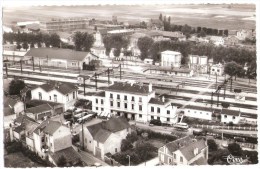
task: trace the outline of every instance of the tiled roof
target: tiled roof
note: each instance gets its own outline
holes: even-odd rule
[[[42,100],[30,100],[27,102],[25,103],[28,104],[34,107],[45,104],[47,104],[53,108],[56,106],[59,106],[63,104],[59,103],[53,102]]]
[[[51,156],[55,163],[57,164],[60,158],[60,157],[64,156],[66,158],[66,162],[68,163],[72,163],[73,164],[79,162],[79,161],[81,158],[81,157],[77,151],[75,151],[73,147],[70,147],[63,149],[54,153],[50,153]]]
[[[48,120],[43,121],[35,130],[36,133],[40,132],[38,131],[46,133],[51,135],[55,133],[62,125],[60,122],[56,121],[52,121],[48,119]]]
[[[204,111],[212,112],[216,110],[220,110],[219,109],[215,109],[210,107],[203,107],[205,106],[201,107],[203,106],[188,105],[184,107],[186,108],[185,109],[199,110]]]
[[[194,153],[194,149],[197,148],[198,148],[198,153],[200,153],[202,149],[206,148],[207,146],[204,140],[203,141],[202,139],[197,141],[191,142],[191,143],[187,145],[182,147],[179,149],[183,155],[188,161],[195,157],[196,155]]]
[[[105,97],[105,91],[102,91],[97,93],[96,92],[95,96]]]
[[[239,116],[240,112],[240,111],[228,109],[222,109],[221,114],[229,115],[234,116]]]
[[[52,109],[52,107],[48,104],[44,104],[34,107],[29,108],[24,111],[27,113],[31,113],[36,114],[48,111],[51,111]]]
[[[22,124],[23,122],[28,120],[31,121],[35,122],[35,120],[31,118],[26,115],[20,115],[14,120],[17,124],[18,123]]]
[[[108,91],[119,92],[126,93],[143,94],[147,94],[149,93],[148,86],[141,85],[136,83],[132,84],[128,83],[119,83],[115,82],[113,85],[109,86],[106,90]]]
[[[180,33],[182,32],[178,32],[177,30],[177,32],[163,31],[156,31],[166,37],[175,38],[181,38],[186,37]]]
[[[207,165],[208,164],[206,159],[203,157],[201,157],[199,158],[190,164],[193,165]]]
[[[97,132],[102,128],[101,123],[98,123],[90,126],[87,126],[87,128],[92,136],[93,138]]]
[[[66,94],[70,93],[76,90],[77,90],[77,86],[67,83],[49,82],[51,83],[46,83],[41,85],[37,87],[34,88],[36,88],[40,87],[41,88],[47,92],[54,90],[56,90],[65,95]]]
[[[79,61],[83,61],[87,55],[88,53],[89,52],[75,51],[70,49],[52,48],[32,48],[24,55],[27,56],[32,56],[40,58],[45,58],[46,60],[48,55],[48,59],[57,59],[68,60]]]
[[[97,133],[95,134],[94,139],[95,140],[99,142],[104,143],[112,133],[110,131],[102,129],[99,129]]]
[[[149,102],[151,104],[163,105],[167,104],[170,100],[169,99],[165,99],[164,103],[161,98],[151,98]]]
[[[152,70],[167,71],[177,72],[184,73],[190,73],[191,71],[191,69],[185,68],[178,68],[164,67],[155,67],[150,69]]]
[[[180,107],[184,106],[182,105],[184,104],[176,103],[171,103],[171,106]]]
[[[14,99],[10,97],[4,97],[4,107],[9,107],[13,108],[18,101],[19,100]]]
[[[181,148],[181,147],[186,146],[193,142],[192,138],[188,136],[181,138],[177,140],[170,142],[165,145],[171,153],[176,151]]]
[[[14,130],[17,132],[20,132],[24,130],[24,131],[28,132],[29,136],[39,125],[39,123],[38,123],[32,119],[25,115],[20,115],[15,121],[21,124],[19,127],[15,127],[18,128]]]
[[[8,107],[5,107],[4,110],[4,116],[7,116],[15,114],[12,108]]]

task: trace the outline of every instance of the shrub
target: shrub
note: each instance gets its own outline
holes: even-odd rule
[[[232,144],[228,144],[228,149],[232,155],[236,156],[240,156],[242,154],[242,150],[239,144],[235,143],[230,143]]]
[[[126,139],[127,140],[131,142],[132,143],[138,140],[137,132],[135,131],[130,132],[132,133],[127,134]]]
[[[133,146],[130,141],[129,141],[125,139],[123,139],[121,145],[121,151],[125,151],[133,148]]]
[[[207,140],[208,148],[209,146],[209,151],[217,151],[218,147],[218,146],[215,141],[216,140],[211,139],[209,140]]]
[[[6,146],[6,151],[9,153],[21,152],[22,150],[22,143],[20,142],[15,141],[8,143]]]

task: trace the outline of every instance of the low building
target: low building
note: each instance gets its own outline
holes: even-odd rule
[[[25,110],[26,115],[33,119],[37,121],[40,120],[44,120],[48,118],[49,117],[53,116],[54,112],[53,108],[48,104],[43,104],[38,106],[30,108],[29,108]]]
[[[48,66],[58,67],[65,68],[83,69],[83,64],[89,64],[93,60],[98,60],[98,58],[94,55],[88,52],[76,51],[70,49],[52,48],[32,48],[24,55],[26,56],[35,58],[34,59],[34,63],[35,65]],[[32,64],[32,60],[27,63]]]
[[[186,41],[186,37],[182,32],[178,31],[170,32],[172,31],[156,31],[161,34],[162,34],[163,37],[166,38],[177,41]]]
[[[13,114],[19,115],[20,113],[24,112],[24,103],[20,100],[9,97],[4,96],[4,113],[11,112]]]
[[[218,64],[212,65],[210,69],[210,74],[215,75],[222,76],[224,73],[224,66],[220,63]]]
[[[192,105],[187,105],[186,107],[185,105],[184,112],[184,116],[195,118],[206,120],[212,120],[212,115],[214,112],[216,110],[210,107],[204,107]]]
[[[89,151],[91,152],[97,157],[103,160],[106,153],[109,153],[114,154],[121,151],[121,141],[126,138],[127,134],[132,132],[130,126],[125,117],[113,117],[107,121],[103,121],[103,122],[88,126],[83,129],[84,132],[83,137],[85,139],[82,139],[82,131],[80,134],[81,145],[85,144],[84,145],[84,148]]]
[[[78,95],[78,90],[77,86],[67,83],[50,82],[39,86],[38,86],[31,90],[31,91],[32,100],[41,100],[53,102],[60,103],[64,105],[64,110],[66,111],[69,107],[73,106],[77,99]]]
[[[118,30],[112,30],[107,32],[108,35],[120,35],[127,36],[132,35],[135,31],[132,29],[120,29]]]
[[[181,59],[182,57],[180,52],[173,51],[167,50],[162,52],[161,53],[161,66],[166,67],[175,67],[179,68],[181,65]]]
[[[202,139],[198,140],[194,139],[189,136],[186,136],[182,138],[168,143],[162,147],[158,149],[158,155],[160,163],[166,165],[207,165],[208,155],[208,150],[207,141]]]
[[[74,45],[73,38],[74,33],[73,35],[73,33],[63,32],[59,32],[61,31],[57,32],[56,33],[60,36],[60,40],[64,43],[71,45]]]
[[[253,36],[253,32],[255,31],[249,30],[245,30],[243,29],[236,32],[236,37],[240,40],[242,41],[246,39],[246,38],[251,39]]]
[[[223,47],[224,43],[224,38],[220,36],[210,36],[209,38],[210,42],[217,46],[218,46],[222,45]]]
[[[177,76],[192,77],[194,75],[194,71],[192,69],[188,68],[180,68],[164,67],[152,67],[154,68],[150,68],[144,71],[144,73],[148,73],[153,74],[153,73],[158,74],[166,74],[170,75]]]
[[[206,56],[190,55],[189,56],[190,63],[189,64],[190,68],[194,70],[195,72],[200,73],[207,73],[208,69],[208,57]]]
[[[236,124],[238,124],[240,121],[241,112],[236,110],[226,109],[222,109],[221,114],[221,122],[225,124],[231,123]]]
[[[234,46],[238,44],[239,42],[239,40],[236,36],[232,35],[234,36],[229,36],[224,39],[224,44],[227,46]]]
[[[257,121],[258,115],[257,114],[253,114],[241,112],[240,117],[240,123],[244,123],[257,125]]]

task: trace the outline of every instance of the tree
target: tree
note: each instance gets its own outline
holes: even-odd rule
[[[209,140],[207,140],[208,148],[209,146],[209,151],[217,151],[218,150],[218,146],[215,141],[216,140],[211,139]]]
[[[127,134],[126,139],[127,140],[131,142],[132,143],[133,143],[138,140],[137,132],[135,131],[130,132],[132,133]]]
[[[206,36],[206,32],[203,30],[202,29],[198,35],[198,37],[205,37]]]
[[[230,143],[232,144],[228,144],[228,149],[231,154],[235,156],[241,156],[242,152],[242,150],[239,144],[235,143]]]
[[[104,36],[103,41],[104,45],[106,49],[106,53],[108,56],[112,48],[114,48],[118,51],[116,51],[118,55],[118,57],[120,53],[122,48],[127,48],[130,42],[129,38],[128,36],[120,35],[106,35],[108,36]]]
[[[163,15],[162,17],[162,13],[160,13],[159,18],[160,21],[162,21]]]
[[[17,47],[16,47],[20,52],[20,50],[22,47],[20,43],[18,41],[17,43]]]
[[[82,48],[83,40],[83,34],[80,32],[76,32],[73,37],[74,44],[75,46],[75,50],[77,51],[81,51],[82,50],[81,46]]]
[[[234,61],[226,63],[224,69],[224,73],[229,75],[230,77],[231,75],[231,79],[233,76],[236,76],[242,73],[240,72],[243,72],[243,67],[235,62]]]
[[[142,37],[138,39],[137,45],[141,52],[141,60],[143,60],[148,57],[149,50],[151,46],[152,46],[154,42],[152,38],[148,37]]]
[[[25,41],[22,45],[23,48],[27,51],[27,50],[29,47],[28,43],[26,42]]]
[[[63,154],[61,157],[60,156],[57,162],[57,166],[60,167],[66,167],[67,165],[67,160],[64,156]]]
[[[9,87],[9,94],[12,95],[20,95],[20,91],[25,87],[25,85],[24,81],[16,79],[15,79],[11,81]]]
[[[123,139],[121,143],[121,151],[125,151],[133,148],[133,146],[130,141],[129,141],[125,139]]]
[[[43,34],[42,36],[42,40],[44,43],[46,47],[50,47],[51,42],[50,41],[50,35],[48,34]]]
[[[83,34],[83,50],[89,52],[93,45],[95,40],[93,35],[86,32]]]
[[[58,34],[54,33],[55,34],[51,34],[50,37],[50,45],[53,47],[60,47],[60,41],[61,43],[60,36]]]
[[[227,36],[228,36],[228,30],[226,30],[228,29],[224,30],[224,35]]]
[[[168,19],[168,23],[172,22],[171,21],[171,17],[169,15]]]
[[[153,152],[157,150],[156,149],[151,143],[142,141],[138,141],[136,144],[136,147],[135,152],[138,154],[139,158],[143,160],[144,161],[145,161],[151,157]]]

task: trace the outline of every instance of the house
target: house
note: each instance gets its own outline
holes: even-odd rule
[[[181,65],[181,59],[182,57],[180,52],[173,51],[167,50],[162,52],[161,53],[161,66],[166,67],[175,67],[179,68]]]
[[[22,51],[16,50],[16,45],[12,46],[12,45],[7,44],[5,45],[4,46],[5,49],[3,51],[3,60],[8,61],[16,61],[25,60],[29,58],[25,56],[27,51]]]
[[[220,63],[218,64],[212,65],[210,69],[210,74],[215,75],[222,76],[224,73],[224,66]]]
[[[127,134],[132,132],[130,126],[125,117],[112,117],[107,121],[103,121],[99,123],[92,125],[84,127],[83,132],[84,130],[83,138],[82,135],[82,131],[80,134],[80,139],[82,146],[84,143],[84,148],[91,152],[97,157],[102,159],[103,160],[106,153],[109,153],[114,154],[121,151],[121,141],[126,138]]]
[[[234,36],[229,36],[224,39],[224,44],[227,46],[234,46],[238,44],[239,42],[239,40],[236,36],[232,35]]]
[[[253,32],[255,31],[251,30],[247,30],[243,29],[236,32],[236,37],[240,40],[242,41],[246,39],[246,38],[251,39],[253,36]]]
[[[25,110],[26,115],[33,119],[37,121],[39,120],[43,120],[48,118],[49,117],[53,116],[54,112],[53,108],[48,104],[44,104],[34,107],[29,108]]]
[[[9,109],[10,111],[8,111],[9,113],[11,110],[12,113],[13,114],[14,114],[18,115],[24,111],[24,103],[20,100],[16,99],[6,96],[4,96],[4,110],[5,110]]]
[[[198,73],[207,73],[208,69],[208,57],[206,56],[190,55],[189,56],[189,61],[190,59],[189,67]]]
[[[63,125],[59,122],[48,119],[44,121],[34,130],[33,135],[34,145],[36,154],[42,158],[44,159],[44,158],[48,157],[49,152],[50,153],[54,153],[67,148],[72,147],[71,131],[70,130],[67,126]]]
[[[218,46],[222,45],[223,47],[224,43],[224,38],[220,36],[209,36],[209,38],[210,42],[217,46]]]
[[[177,109],[177,107],[172,105],[170,100],[169,99],[165,99],[163,95],[162,98],[151,98],[148,104],[148,115],[149,113],[148,120],[155,120],[153,119],[159,120],[163,123],[169,124],[171,125],[177,123],[178,117],[176,113]]]
[[[60,40],[64,43],[66,43],[70,45],[74,45],[73,38],[73,33],[65,32],[59,32],[61,31],[55,33],[58,34],[60,36]]]
[[[187,105],[186,107],[185,105],[184,112],[184,116],[195,118],[197,118],[205,120],[212,120],[212,115],[216,110],[210,107],[204,107],[192,105]]]
[[[65,68],[83,69],[83,64],[88,64],[93,60],[97,60],[98,58],[94,55],[90,53],[81,51],[77,51],[69,49],[53,48],[32,48],[24,55],[29,57],[33,57],[34,63],[36,65],[49,66]],[[32,64],[32,60],[27,63]]]
[[[74,85],[67,83],[50,82],[42,85],[38,86],[31,90],[31,94],[32,100],[41,100],[53,102],[60,103],[64,105],[64,109],[65,111],[71,106],[73,106],[77,99],[78,95],[78,88]],[[58,111],[58,110],[55,111],[62,112],[62,110]]]
[[[106,50],[104,46],[103,39],[102,41],[102,36],[100,32],[101,31],[96,31],[94,34],[95,41],[92,48],[91,47],[91,52],[96,55],[100,58],[107,58],[106,55]]]
[[[208,150],[207,141],[202,139],[199,140],[191,138],[190,136],[186,136],[184,137],[179,139],[168,143],[160,148],[159,147],[158,154],[159,160],[161,164],[168,165],[207,165],[208,154]]]
[[[108,35],[120,35],[127,36],[132,35],[135,31],[132,29],[119,29],[117,30],[112,30],[107,32]]]
[[[226,109],[222,109],[221,114],[221,122],[225,124],[231,123],[236,124],[238,124],[240,120],[241,112],[236,110]]]

